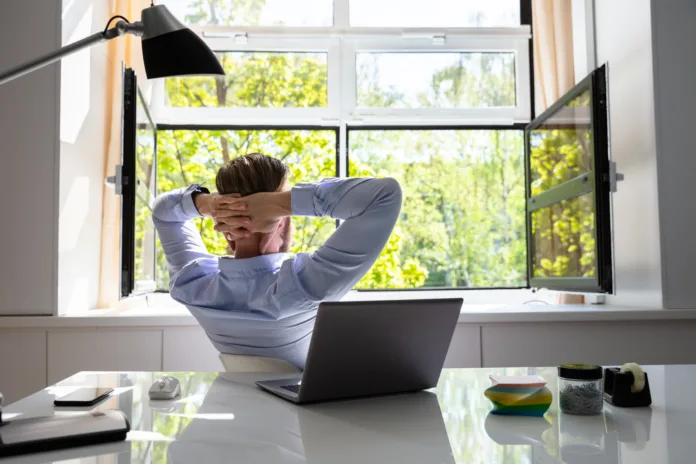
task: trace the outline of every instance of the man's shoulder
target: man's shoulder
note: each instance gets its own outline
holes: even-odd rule
[[[179,286],[189,283],[193,280],[199,279],[203,277],[214,275],[218,268],[219,257],[212,255],[208,257],[201,257],[191,261],[183,266],[179,271],[170,278],[170,289]]]

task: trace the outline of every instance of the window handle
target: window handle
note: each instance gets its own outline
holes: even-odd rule
[[[114,193],[117,195],[122,195],[123,185],[127,185],[127,176],[125,179],[122,172],[123,165],[115,165],[115,176],[108,176],[105,181],[105,185],[114,188]]]
[[[609,168],[609,182],[610,192],[614,193],[617,192],[617,183],[624,180],[624,174],[617,172],[617,167],[615,162],[610,161]]]

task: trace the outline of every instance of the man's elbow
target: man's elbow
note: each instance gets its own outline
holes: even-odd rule
[[[403,194],[402,189],[399,183],[396,179],[389,177],[377,179],[380,185],[380,203],[389,204],[399,212],[401,208]]]
[[[166,221],[167,214],[168,210],[167,200],[169,195],[168,193],[161,194],[154,200],[152,208],[152,216],[154,221]]]

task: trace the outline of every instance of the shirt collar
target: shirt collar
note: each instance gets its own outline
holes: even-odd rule
[[[275,254],[261,255],[256,257],[243,259],[238,259],[226,256],[220,257],[218,266],[220,270],[238,271],[261,270],[274,270],[280,268],[282,262],[288,259],[289,255],[286,253],[273,253]]]

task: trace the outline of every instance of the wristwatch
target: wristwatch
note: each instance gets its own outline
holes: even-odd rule
[[[195,185],[195,184],[191,187],[195,187],[191,194],[191,198],[195,201],[196,196],[200,194],[210,194],[210,192],[207,188],[200,185]]]

